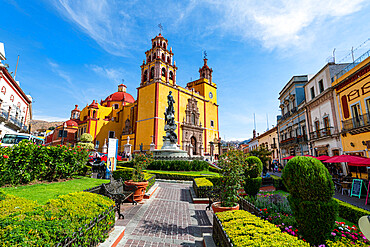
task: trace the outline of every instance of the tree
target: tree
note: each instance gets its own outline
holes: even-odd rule
[[[77,143],[77,145],[82,147],[83,148],[90,150],[93,150],[94,148],[94,144],[92,143],[93,139],[93,138],[90,133],[86,133],[82,134],[82,135],[80,139],[80,142]]]
[[[269,161],[271,161],[271,157],[269,156],[273,153],[270,151],[269,151],[267,147],[261,145],[256,149],[249,152],[249,156],[254,156],[258,157],[261,161],[264,167],[268,166]]]

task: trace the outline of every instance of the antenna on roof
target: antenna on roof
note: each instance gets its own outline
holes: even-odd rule
[[[16,67],[15,71],[14,78],[15,79],[17,73],[17,69],[19,61],[19,57],[21,56],[18,55]]]
[[[269,129],[268,116],[267,112],[266,114],[267,120],[267,130],[266,131],[270,130]]]

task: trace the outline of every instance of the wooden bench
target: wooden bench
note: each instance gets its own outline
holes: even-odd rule
[[[208,191],[209,204],[206,208],[206,210],[211,208],[212,203],[221,201],[221,189],[219,188],[215,188],[212,190]]]
[[[119,220],[122,216],[122,220],[124,217],[120,211],[120,207],[123,202],[127,199],[130,198],[133,204],[137,204],[137,203],[134,199],[133,195],[136,190],[137,190],[137,186],[133,185],[134,186],[128,186],[123,183],[122,178],[118,179],[120,180],[115,180],[112,178],[111,182],[106,184],[103,184],[102,188],[103,190],[102,194],[110,198],[111,199],[115,202],[116,210],[119,216]]]

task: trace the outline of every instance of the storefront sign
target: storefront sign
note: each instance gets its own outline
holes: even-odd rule
[[[351,196],[358,196],[360,198],[361,196],[362,181],[363,182],[361,179],[353,179],[352,183]]]
[[[107,163],[107,167],[109,170],[111,172],[115,170],[116,170],[117,157],[118,143],[118,139],[113,138],[109,138],[108,142],[108,146]]]

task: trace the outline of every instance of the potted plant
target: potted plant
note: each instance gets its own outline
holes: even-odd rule
[[[136,154],[133,160],[134,166],[133,164],[133,169],[132,180],[126,181],[125,180],[125,184],[128,186],[133,185],[137,186],[138,189],[135,191],[134,195],[134,199],[136,202],[140,202],[143,198],[147,187],[149,182],[145,180],[143,170],[149,165],[151,161],[151,157],[144,154]]]
[[[222,175],[223,175],[221,192],[220,196],[221,200],[220,202],[216,202],[212,204],[212,208],[214,212],[218,212],[230,210],[238,210],[239,208],[238,199],[237,195],[242,183],[242,177],[241,175],[246,162],[246,158],[244,153],[242,151],[234,149],[230,149],[227,153],[222,154],[219,158],[219,165],[222,169]]]

